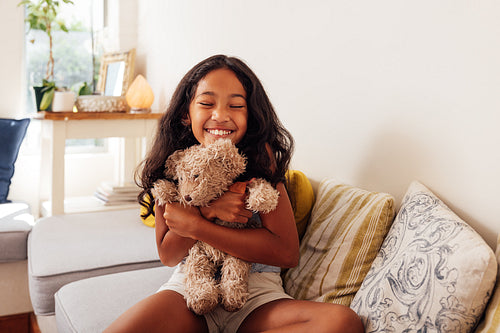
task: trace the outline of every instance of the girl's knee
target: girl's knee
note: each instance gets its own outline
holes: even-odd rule
[[[330,332],[360,333],[364,332],[364,328],[361,320],[357,314],[353,310],[346,306],[334,304],[329,304],[329,307],[324,307],[323,311],[320,316],[320,320],[321,326],[326,328],[325,331]]]

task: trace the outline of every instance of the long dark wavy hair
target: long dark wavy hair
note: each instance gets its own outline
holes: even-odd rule
[[[199,81],[212,71],[218,69],[228,69],[234,72],[246,91],[248,112],[247,131],[237,147],[248,159],[246,171],[238,180],[246,180],[256,177],[264,178],[274,184],[285,181],[285,174],[289,166],[294,146],[293,138],[280,121],[260,81],[251,69],[240,59],[223,55],[215,55],[204,60],[193,67],[182,79],[178,85],[172,97],[168,108],[159,121],[157,131],[151,149],[136,171],[135,178],[137,183],[142,189],[138,197],[139,203],[147,209],[147,213],[143,214],[144,218],[153,213],[154,202],[151,190],[155,181],[164,177],[165,161],[175,150],[184,149],[199,143],[194,136],[189,126],[185,125],[183,121],[188,117],[190,104],[195,94]],[[266,145],[271,148],[273,157],[268,152]]]

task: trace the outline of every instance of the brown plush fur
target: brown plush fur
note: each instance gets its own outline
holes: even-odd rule
[[[246,158],[239,154],[237,148],[228,140],[218,140],[209,146],[196,145],[186,149],[177,151],[167,159],[165,173],[166,179],[158,180],[154,186],[153,193],[160,204],[177,201],[189,206],[205,206],[228,190],[236,177],[245,171]],[[209,312],[220,303],[226,311],[237,311],[243,306],[248,297],[248,280],[251,264],[235,257],[229,255],[199,240],[191,248],[184,264],[186,296],[187,306],[197,314],[204,314]],[[267,213],[273,210],[277,205],[279,193],[271,184],[263,179],[253,179],[247,187],[246,208],[255,212]],[[247,223],[231,223],[216,219],[215,223],[233,228],[255,227],[254,220]],[[216,274],[220,267],[220,282],[216,278]]]

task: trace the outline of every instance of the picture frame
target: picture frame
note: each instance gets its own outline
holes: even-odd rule
[[[132,81],[135,68],[135,56],[136,52],[134,48],[126,52],[116,53],[106,53],[102,56],[101,61],[98,82],[97,81],[96,91],[102,95],[107,96],[124,96],[126,93],[128,88]]]

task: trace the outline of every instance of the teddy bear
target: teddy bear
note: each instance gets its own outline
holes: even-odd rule
[[[185,149],[174,152],[165,163],[165,178],[156,181],[152,190],[153,194],[160,204],[179,202],[185,205],[201,207],[208,206],[211,201],[217,198],[229,189],[234,192],[247,193],[245,202],[246,208],[254,212],[267,213],[275,209],[278,203],[279,192],[267,181],[261,178],[251,180],[248,184],[240,182],[234,183],[235,179],[246,170],[246,157],[239,153],[237,147],[228,139],[219,139],[214,142],[205,146],[198,144]],[[190,250],[184,264],[186,299],[188,307],[195,313],[199,315],[210,312],[219,304],[227,311],[238,311],[246,303],[248,296],[248,278],[251,267],[250,263],[225,253],[201,241],[197,241]],[[256,219],[255,215],[246,223],[233,223],[215,219],[214,223],[232,228],[251,228],[260,227],[260,219]]]

